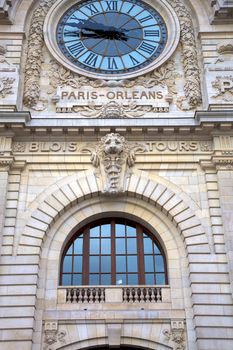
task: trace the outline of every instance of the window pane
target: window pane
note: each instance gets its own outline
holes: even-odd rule
[[[127,236],[130,237],[136,237],[136,228],[131,226],[127,226]]]
[[[90,274],[89,277],[89,285],[99,285],[100,283],[99,279],[99,275],[94,274]]]
[[[111,235],[111,225],[109,224],[105,224],[107,225],[102,225],[101,228],[101,236],[104,237],[110,237]]]
[[[101,240],[101,254],[111,254],[111,240],[106,238],[102,239]]]
[[[63,272],[72,272],[72,256],[65,256],[63,264]]]
[[[154,285],[155,284],[154,275],[155,274],[146,274],[145,277],[145,283],[148,285]]]
[[[74,254],[82,254],[83,252],[83,239],[78,238],[78,240],[77,238],[74,242]]]
[[[129,274],[128,277],[128,284],[131,285],[138,285],[138,275],[136,274]]]
[[[121,224],[116,224],[115,227],[115,235],[119,237],[124,237],[125,235],[125,225]]]
[[[90,237],[99,237],[100,235],[100,226],[97,226],[90,229]]]
[[[100,240],[98,239],[91,239],[90,242],[90,254],[99,254],[100,252]]]
[[[102,275],[101,276],[101,284],[104,285],[111,285],[111,275],[109,274],[104,274]]]
[[[144,247],[144,254],[153,254],[152,245],[152,240],[149,238],[145,238],[143,239]]]
[[[128,268],[128,272],[136,272],[138,271],[138,267],[137,256],[128,256],[127,258]]]
[[[78,285],[82,285],[82,275],[80,274],[74,274],[73,277],[73,285],[78,286]]]
[[[66,274],[68,275],[64,274],[63,273],[62,280],[62,285],[69,286],[67,285],[71,285],[71,274]]]
[[[126,256],[116,256],[116,272],[126,272]]]
[[[125,247],[125,239],[117,238],[115,243],[116,245],[116,254],[125,254],[126,250]]]
[[[159,285],[164,285],[165,283],[165,274],[156,274],[156,284]]]
[[[111,272],[111,257],[109,256],[102,256],[101,259],[101,272]]]
[[[116,277],[116,285],[126,285],[126,275],[124,274],[117,274]]]
[[[144,259],[145,268],[145,272],[154,272],[154,261],[153,256],[145,256]]]
[[[72,250],[73,245],[72,243],[68,250],[66,254],[66,255],[69,254],[71,255],[73,253]]]
[[[137,254],[137,242],[136,238],[128,238],[127,241],[127,253],[130,254]]]
[[[82,272],[82,256],[74,256],[74,272]]]
[[[161,253],[157,245],[157,244],[154,243],[154,253],[157,254],[161,254]]]
[[[99,272],[99,256],[90,256],[89,261],[89,271],[92,272]]]
[[[164,261],[163,256],[159,255],[155,257],[155,271],[158,272],[164,272]]]

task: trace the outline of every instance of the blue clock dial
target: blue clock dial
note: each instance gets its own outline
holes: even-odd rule
[[[76,66],[87,71],[102,74],[121,74],[127,72],[136,71],[145,67],[158,58],[165,46],[167,41],[167,30],[166,25],[162,17],[157,11],[147,4],[143,2],[134,0],[110,1],[103,0],[97,1],[89,1],[79,2],[70,8],[59,20],[56,32],[58,45],[64,56],[70,60]]]

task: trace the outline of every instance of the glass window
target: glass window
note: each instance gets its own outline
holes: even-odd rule
[[[77,232],[65,249],[62,260],[60,284],[65,285],[148,285],[162,285],[167,283],[167,278],[165,257],[159,244],[154,237],[141,226],[130,221],[116,218],[117,219],[105,219],[85,227],[81,231]]]

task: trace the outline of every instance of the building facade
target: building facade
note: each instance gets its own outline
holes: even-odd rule
[[[145,0],[141,1],[17,0],[2,0],[0,4],[0,249],[0,349],[5,350],[57,350],[124,348],[191,350],[233,350],[233,86],[233,2],[222,0]]]

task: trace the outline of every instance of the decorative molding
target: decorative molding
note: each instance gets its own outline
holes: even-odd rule
[[[116,101],[112,101],[108,103],[101,106],[97,106],[93,104],[86,106],[74,106],[69,112],[79,113],[85,117],[91,117],[108,119],[121,118],[137,118],[155,110],[155,108],[151,106],[138,106],[135,102],[131,102],[127,107],[123,104],[115,102]]]
[[[0,3],[0,24],[7,24],[11,23],[10,18],[10,14],[12,6],[12,3],[16,1],[14,0],[1,0]]]
[[[57,344],[55,343],[60,343],[60,346],[66,344],[66,342],[64,338],[66,336],[66,332],[64,331],[59,331],[58,329],[58,325],[57,321],[52,321],[54,322],[46,322],[44,328],[44,344],[45,344],[43,349],[46,350],[52,350],[54,349],[53,345]]]
[[[163,333],[167,339],[168,340],[172,342],[173,342],[173,350],[185,350],[186,346],[185,345],[185,337],[184,322],[182,321],[172,321],[171,324],[171,330],[164,330]]]
[[[233,23],[233,1],[231,0],[211,0],[211,6],[213,9],[213,14],[212,23],[215,24],[220,24]]]
[[[229,76],[217,76],[215,80],[212,82],[212,87],[217,90],[217,93],[211,97],[216,98],[222,97],[221,98],[221,100],[228,102],[233,102],[233,76],[231,75]]]
[[[222,157],[214,157],[213,159],[213,163],[216,167],[217,170],[228,170],[232,171],[233,169],[233,157],[226,157],[224,152],[222,152]]]
[[[102,192],[106,194],[110,194],[112,195],[124,193],[126,185],[125,181],[127,177],[128,173],[128,168],[130,168],[134,165],[136,158],[136,152],[143,152],[147,151],[146,145],[142,144],[130,144],[126,141],[124,137],[117,133],[110,133],[103,137],[102,137],[100,141],[95,148],[86,147],[81,150],[83,152],[91,152],[91,161],[94,167],[99,169],[102,182]]]
[[[25,72],[24,100],[25,105],[30,108],[36,108],[40,98],[40,78],[42,62],[42,51],[44,43],[43,32],[43,26],[45,18],[49,10],[56,0],[41,0],[37,9],[34,11],[30,25],[30,29],[28,43],[27,59],[26,63]],[[43,106],[43,101],[39,104]]]
[[[185,82],[184,88],[185,96],[179,97],[177,100],[177,106],[182,110],[189,110],[194,109],[201,104],[202,100],[201,94],[200,73],[198,62],[198,58],[195,38],[192,19],[190,12],[182,0],[169,0],[169,2],[176,12],[180,21],[181,31],[181,42],[183,54],[183,62]]]
[[[3,98],[7,97],[7,95],[9,95],[14,94],[13,89],[13,85],[16,79],[14,78],[7,77],[3,77],[1,78],[0,79],[0,97]]]
[[[13,164],[14,160],[12,157],[0,157],[0,172],[8,172]]]

